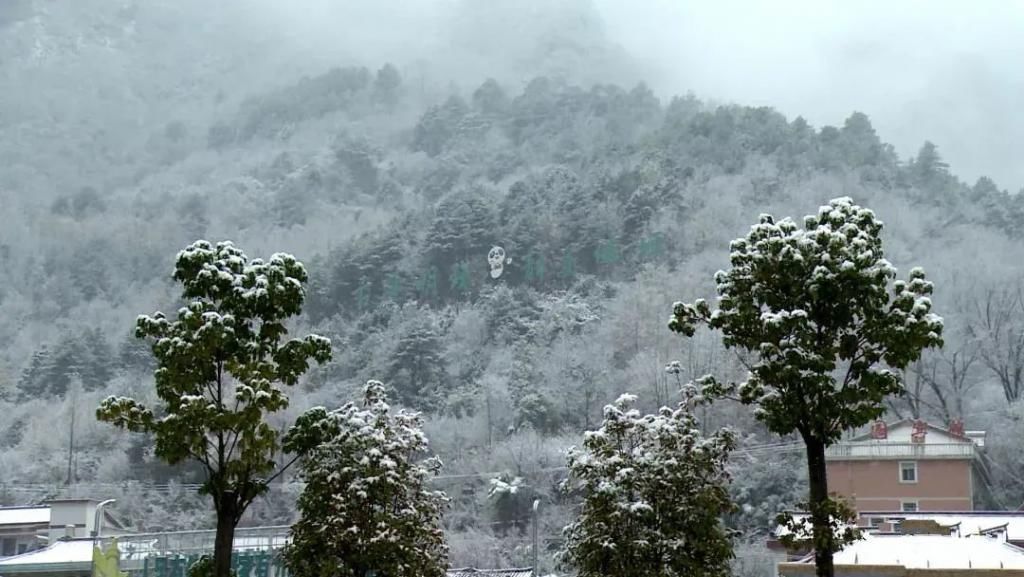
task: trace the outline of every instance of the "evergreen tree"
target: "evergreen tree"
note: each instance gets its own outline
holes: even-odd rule
[[[487,314],[486,321],[490,338],[496,342],[508,345],[518,341],[532,341],[540,314],[537,291],[527,288],[513,288],[503,284],[499,284],[482,291],[480,301]]]
[[[386,63],[383,67],[378,70],[375,77],[373,85],[373,96],[375,101],[384,108],[389,111],[394,109],[398,102],[402,80],[400,75],[396,67],[390,63]]]
[[[486,255],[493,244],[494,236],[494,220],[491,207],[487,202],[481,189],[462,191],[442,201],[438,207],[424,242],[425,256],[430,266],[434,266],[446,276],[460,262],[469,263],[477,278],[486,275]],[[445,283],[450,289],[453,283]]]
[[[272,205],[275,225],[285,228],[305,224],[313,202],[313,198],[308,189],[308,182],[301,182],[308,179],[293,178],[287,181],[274,195]]]
[[[440,459],[415,460],[428,449],[420,415],[402,410],[393,413],[388,406],[383,383],[370,380],[365,386],[361,405],[350,403],[331,413],[317,407],[300,418],[287,436],[285,449],[302,454],[302,478],[306,484],[297,504],[302,517],[292,526],[292,541],[284,550],[284,560],[295,577],[367,577],[374,575],[393,577],[443,577],[447,568],[447,548],[440,522],[447,499],[443,492],[428,489],[427,484],[441,467]]]
[[[110,275],[106,272],[111,268],[110,255],[114,252],[112,244],[108,239],[103,238],[86,242],[73,248],[71,256],[63,266],[67,266],[67,271],[71,278],[72,285],[87,302],[111,293]]]
[[[28,365],[24,370],[18,383],[19,395],[22,399],[39,398],[48,393],[48,387],[52,386],[54,378],[58,376],[55,366],[53,355],[45,344],[33,353]],[[66,381],[60,381],[65,383],[66,387]]]
[[[186,196],[178,202],[175,211],[184,233],[189,238],[202,238],[205,234],[210,223],[209,219],[210,207],[207,197],[194,193]]]
[[[840,131],[841,140],[846,162],[855,167],[877,164],[881,160],[883,151],[882,145],[866,114],[859,112],[854,112],[845,122]]]
[[[174,278],[183,284],[182,298],[187,304],[178,311],[178,320],[171,321],[161,313],[137,318],[136,336],[150,339],[158,367],[154,374],[160,406],[154,410],[131,398],[108,397],[97,410],[97,418],[133,432],[153,434],[156,455],[171,464],[197,460],[206,474],[200,491],[211,496],[216,514],[217,527],[211,571],[215,577],[230,577],[234,530],[247,508],[283,470],[273,473],[280,444],[278,431],[265,421],[265,415],[285,409],[289,401],[279,384],[294,385],[308,369],[310,359],[324,364],[331,356],[330,340],[314,335],[281,343],[287,332],[284,321],[301,313],[307,276],[304,266],[291,255],[277,253],[266,262],[248,257],[230,242],[218,243],[215,248],[205,241],[197,241],[177,255]]]
[[[514,351],[507,384],[513,410],[512,419],[512,428],[517,429],[525,427],[548,434],[557,432],[562,427],[558,412],[552,400],[553,395],[548,394],[542,388],[543,376],[537,368],[536,358],[541,354],[537,348],[521,343]]]
[[[5,402],[12,402],[15,398],[15,392],[16,384],[10,376],[10,372],[7,363],[0,359],[0,401]]]
[[[732,507],[727,488],[726,461],[735,444],[734,434],[725,429],[708,438],[702,436],[698,422],[684,403],[677,410],[664,407],[655,415],[642,415],[632,407],[636,397],[624,394],[612,405],[605,407],[602,427],[584,436],[583,448],[569,451],[570,485],[582,491],[583,503],[578,519],[565,528],[566,544],[561,560],[581,577],[726,577],[729,573],[732,554],[731,538],[721,519]]]
[[[848,198],[839,198],[820,208],[817,215],[805,217],[803,230],[789,218],[777,222],[769,215],[763,215],[746,238],[732,241],[731,270],[716,273],[719,309],[714,310],[704,301],[676,303],[670,328],[691,337],[699,323],[722,331],[726,348],[735,348],[752,357],[746,382],[722,384],[709,375],[700,380],[705,395],[713,396],[736,390],[744,403],[757,405],[756,417],[777,435],[800,434],[806,446],[810,490],[808,506],[812,521],[817,573],[820,577],[834,576],[833,555],[853,534],[836,532],[836,526],[853,516],[848,507],[829,498],[826,475],[825,448],[839,440],[844,430],[864,425],[884,414],[883,399],[904,389],[898,371],[920,357],[922,349],[941,345],[942,319],[931,312],[931,285],[920,268],[911,269],[909,281],[891,282],[897,270],[883,258],[882,224],[871,211],[856,205]]]
[[[514,477],[507,473],[502,473],[498,477],[490,479],[490,486],[488,490],[488,496],[492,502],[494,518],[498,528],[503,532],[517,527],[519,534],[525,534],[528,526],[527,522],[531,516],[532,503],[539,495],[534,489],[524,484],[522,477]]]
[[[473,92],[472,99],[473,107],[478,111],[484,114],[492,115],[496,115],[504,113],[509,105],[509,100],[503,89],[493,78],[489,78],[479,87]]]
[[[1013,231],[1015,228],[1014,223],[1018,223],[1022,214],[1019,209],[1024,198],[1024,191],[1019,191],[1017,195],[1011,196],[1005,190],[1000,190],[993,180],[984,176],[978,178],[975,184],[969,191],[969,198],[974,209],[980,211],[981,221],[988,226],[998,229]]]
[[[85,330],[79,339],[80,354],[81,356],[79,373],[84,389],[88,391],[100,389],[106,386],[113,376],[113,360],[114,356],[111,347],[103,333],[99,328]]]
[[[129,337],[124,339],[119,348],[118,358],[120,367],[125,370],[145,372],[154,370],[156,367],[149,347],[142,341],[130,335]]]
[[[578,268],[583,272],[593,272],[596,268],[599,258],[598,254],[602,247],[610,247],[612,242],[616,244],[619,236],[619,223],[612,223],[596,217],[596,209],[603,201],[596,196],[595,191],[584,183],[576,173],[566,167],[556,166],[545,170],[540,180],[541,190],[546,190],[557,203],[558,220],[562,223],[560,227],[562,246],[566,252],[579,258]]]
[[[80,333],[67,335],[51,349],[45,345],[34,353],[28,367],[24,371],[18,385],[21,398],[37,398],[62,396],[66,393],[71,382],[75,378],[79,379],[85,390],[96,390],[106,385],[113,376],[113,355],[107,340],[99,328],[86,329]]]
[[[422,151],[431,156],[437,156],[447,149],[460,132],[461,128],[461,123],[468,113],[470,109],[460,96],[451,96],[442,105],[431,107],[422,117],[414,130],[412,146],[414,151]]]
[[[391,363],[387,371],[387,378],[397,395],[398,400],[407,406],[423,409],[438,407],[444,396],[444,387],[447,381],[443,353],[443,344],[439,334],[430,319],[422,319],[417,321],[401,336],[391,357]]]
[[[938,152],[936,145],[930,141],[926,141],[922,146],[913,162],[911,166],[912,172],[920,185],[927,185],[933,182],[936,177],[947,175],[948,164],[944,162]]]
[[[550,263],[555,255],[553,248],[557,245],[558,221],[554,213],[554,202],[563,191],[549,186],[546,180],[542,175],[534,175],[513,184],[499,205],[498,216],[501,243],[506,252],[514,261],[504,277],[516,272],[520,273],[521,280],[535,286],[543,285],[527,278],[526,271],[519,265],[524,265],[529,258],[544,258]]]

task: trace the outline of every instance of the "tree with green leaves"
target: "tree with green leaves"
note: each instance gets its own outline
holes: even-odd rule
[[[422,430],[420,414],[401,410],[393,413],[388,405],[383,383],[371,380],[364,386],[362,404],[349,403],[335,411],[328,412],[322,408],[313,409],[301,417],[286,437],[285,449],[302,455],[302,477],[306,484],[297,504],[302,517],[292,526],[291,541],[284,551],[285,563],[295,577],[366,577],[373,575],[392,577],[444,577],[447,567],[447,549],[440,521],[448,499],[443,492],[430,489],[427,484],[442,466],[438,458],[417,459],[428,450],[428,441]]]
[[[394,65],[390,63],[386,63],[383,67],[378,70],[375,77],[373,85],[373,97],[376,102],[385,109],[389,111],[394,110],[399,100],[402,81],[400,73]]]
[[[733,508],[728,491],[727,459],[735,444],[734,434],[726,428],[709,437],[702,436],[699,424],[689,408],[690,398],[675,409],[664,407],[655,415],[641,415],[633,406],[636,397],[624,394],[613,404],[605,407],[601,429],[585,433],[583,448],[570,450],[568,487],[579,490],[583,496],[582,509],[576,521],[565,527],[566,546],[560,557],[561,562],[574,569],[579,577],[629,576],[634,577],[724,577],[730,574],[731,537],[721,518]]]
[[[855,535],[837,530],[852,513],[846,505],[829,497],[826,475],[825,451],[847,429],[866,425],[884,413],[883,400],[904,388],[898,372],[919,358],[924,348],[942,345],[942,319],[931,312],[932,285],[919,267],[911,270],[908,281],[894,281],[896,269],[883,258],[882,223],[872,212],[843,197],[820,208],[817,215],[805,217],[803,229],[789,218],[778,221],[764,214],[746,237],[732,242],[731,270],[716,273],[718,308],[714,310],[703,299],[692,304],[676,303],[669,329],[691,337],[700,323],[721,331],[725,347],[739,350],[747,361],[749,372],[744,383],[723,383],[708,375],[697,382],[707,397],[737,394],[742,403],[756,405],[756,417],[778,435],[800,434],[806,446],[810,490],[808,507],[812,522],[817,575],[833,576],[833,554]]]
[[[154,374],[159,407],[149,408],[133,398],[109,397],[98,407],[97,418],[126,430],[154,435],[156,455],[171,465],[195,460],[204,468],[205,478],[201,491],[212,497],[217,520],[213,567],[215,577],[228,577],[230,573],[234,529],[248,507],[286,467],[277,469],[276,457],[281,447],[278,431],[265,420],[266,415],[285,409],[289,399],[280,385],[294,385],[308,369],[311,359],[323,364],[331,358],[331,341],[316,335],[285,341],[287,320],[301,313],[307,276],[304,266],[291,255],[278,253],[266,261],[250,259],[229,241],[212,245],[199,240],[178,253],[173,278],[182,284],[184,304],[173,321],[160,312],[137,318],[136,336],[150,340],[157,367]]]
[[[910,169],[912,173],[918,180],[920,184],[928,184],[939,175],[948,175],[948,164],[944,162],[939,153],[936,145],[930,141],[926,141],[919,150],[917,156],[912,162]]]
[[[420,410],[433,409],[443,405],[444,398],[447,392],[446,387],[451,384],[446,373],[444,357],[443,335],[439,333],[435,318],[429,311],[419,313],[421,318],[413,318],[391,352],[388,365],[385,369],[386,380],[392,387],[397,399],[402,405]]]
[[[471,109],[459,95],[452,95],[443,104],[433,106],[424,113],[415,127],[413,134],[412,146],[414,151],[423,151],[429,156],[434,157],[439,155],[446,150],[455,142],[463,128],[462,122]]]

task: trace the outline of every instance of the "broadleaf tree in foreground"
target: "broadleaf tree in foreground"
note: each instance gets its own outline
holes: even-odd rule
[[[441,525],[441,515],[448,502],[444,492],[429,489],[427,485],[442,465],[436,457],[420,459],[427,452],[428,441],[422,430],[420,414],[403,410],[391,412],[382,383],[370,380],[365,386],[362,404],[349,403],[337,410],[312,409],[302,416],[286,436],[285,448],[301,455],[302,479],[307,483],[297,503],[301,517],[293,526],[291,543],[284,550],[285,562],[295,577],[366,577],[373,575],[392,577],[444,577],[447,567],[447,550]]]
[[[582,577],[628,576],[633,577],[724,577],[729,575],[732,556],[731,536],[721,520],[733,507],[728,491],[727,459],[736,442],[733,433],[726,428],[705,439],[695,418],[685,402],[675,409],[664,407],[656,414],[642,415],[632,407],[636,397],[624,394],[613,404],[605,407],[601,428],[585,433],[583,448],[569,451],[569,486],[584,495],[579,518],[564,529],[566,543],[559,560]]]
[[[281,385],[294,385],[308,369],[312,359],[322,364],[331,358],[331,341],[315,335],[285,341],[287,320],[301,313],[307,276],[304,266],[289,254],[275,254],[267,261],[249,258],[229,241],[212,245],[199,240],[177,254],[173,279],[183,284],[183,305],[174,321],[159,312],[137,318],[136,336],[150,340],[157,367],[154,374],[159,406],[150,408],[132,398],[108,397],[97,410],[97,418],[131,431],[151,434],[155,439],[155,454],[172,465],[191,460],[200,463],[206,475],[201,491],[212,497],[217,523],[213,560],[201,565],[218,577],[230,576],[234,530],[246,509],[283,470],[275,461],[282,444],[277,431],[266,420],[267,415],[286,408],[289,400]]]
[[[881,237],[882,223],[871,211],[844,197],[833,200],[814,216],[806,216],[802,228],[788,218],[777,222],[771,215],[762,215],[747,237],[732,241],[729,270],[716,273],[718,308],[714,310],[702,299],[692,304],[676,303],[670,325],[672,330],[691,337],[700,323],[722,332],[724,346],[739,350],[749,359],[747,379],[740,383],[723,383],[708,375],[697,382],[707,397],[737,393],[741,402],[756,406],[756,417],[778,435],[799,434],[805,442],[809,475],[809,503],[817,575],[833,576],[833,553],[856,535],[842,528],[853,513],[846,504],[829,497],[826,475],[825,451],[848,428],[863,426],[882,415],[884,397],[899,393],[903,386],[898,372],[919,358],[923,349],[942,345],[942,319],[931,312],[932,285],[919,267],[911,270],[908,281],[894,281],[896,270],[884,257]]]

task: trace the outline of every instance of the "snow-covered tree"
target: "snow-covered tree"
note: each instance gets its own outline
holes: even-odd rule
[[[570,483],[584,495],[580,517],[564,529],[567,545],[560,558],[581,577],[629,576],[634,577],[714,577],[728,575],[732,551],[731,538],[721,519],[732,507],[727,488],[726,461],[736,442],[732,431],[722,430],[707,439],[701,435],[699,424],[685,404],[675,409],[664,407],[655,415],[641,415],[633,406],[636,397],[624,394],[613,404],[605,407],[601,429],[586,433],[582,449],[572,449],[569,455]]]
[[[423,410],[443,406],[444,396],[451,391],[445,390],[446,385],[450,385],[445,370],[443,354],[443,341],[434,316],[427,310],[418,310],[416,318],[410,319],[407,330],[398,337],[398,341],[389,355],[388,365],[385,369],[386,380],[391,385],[399,403],[405,406]]]
[[[703,299],[691,304],[675,303],[670,329],[691,337],[700,323],[722,331],[724,345],[748,355],[749,372],[744,383],[724,383],[709,375],[698,381],[708,397],[736,392],[743,403],[757,405],[756,416],[778,435],[800,434],[806,445],[810,487],[809,510],[812,518],[817,575],[833,576],[833,553],[841,547],[846,538],[831,529],[832,522],[851,514],[847,506],[829,498],[826,475],[825,448],[840,439],[844,430],[869,423],[884,413],[883,400],[904,388],[898,372],[919,358],[924,348],[942,345],[942,319],[931,312],[932,285],[920,268],[911,269],[909,281],[894,281],[896,270],[883,256],[880,222],[871,211],[844,197],[833,200],[815,215],[805,217],[803,229],[789,218],[776,222],[771,215],[763,215],[746,238],[732,241],[731,270],[717,272],[718,309],[713,310]]]
[[[490,480],[488,496],[492,502],[497,529],[505,531],[517,526],[521,533],[525,533],[529,521],[531,517],[531,509],[533,501],[539,496],[537,491],[518,476],[514,477],[506,472]]]
[[[265,415],[287,408],[288,398],[280,385],[294,385],[309,368],[310,359],[322,363],[331,358],[331,341],[316,335],[281,342],[287,333],[284,321],[301,313],[307,276],[304,266],[291,255],[277,253],[266,262],[249,258],[229,241],[214,245],[198,240],[177,255],[174,279],[182,283],[185,306],[178,310],[177,320],[171,321],[161,312],[137,318],[136,336],[150,339],[157,366],[154,376],[161,406],[150,409],[135,399],[110,396],[97,409],[97,418],[129,431],[153,434],[156,455],[171,464],[196,460],[204,468],[205,478],[201,491],[212,496],[217,522],[212,573],[217,577],[231,576],[231,554],[235,527],[250,504],[283,469],[274,472],[281,443],[276,429],[266,422]]]
[[[447,568],[447,550],[439,520],[448,500],[443,492],[430,489],[426,486],[442,465],[438,458],[417,459],[429,448],[419,413],[403,411],[392,412],[387,402],[383,383],[371,380],[365,385],[362,404],[350,403],[332,412],[316,407],[300,417],[286,439],[285,449],[302,454],[302,477],[306,484],[297,504],[302,518],[292,526],[292,541],[284,552],[285,562],[296,577],[366,577],[372,574],[390,577],[443,577]]]

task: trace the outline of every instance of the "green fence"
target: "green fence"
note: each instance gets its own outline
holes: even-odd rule
[[[205,530],[161,533],[123,535],[103,539],[104,550],[115,538],[117,543],[120,571],[128,573],[130,577],[187,577],[189,567],[203,555],[212,555],[215,538],[215,531]],[[288,540],[290,527],[237,528],[233,544],[232,566],[238,577],[289,577],[280,557],[281,550]]]
[[[240,551],[232,554],[232,568],[238,577],[288,577],[288,573],[282,562],[278,551]],[[132,577],[187,577],[189,567],[200,559],[201,554],[197,553],[187,554],[158,555],[148,556],[141,560],[142,568],[121,567]]]

